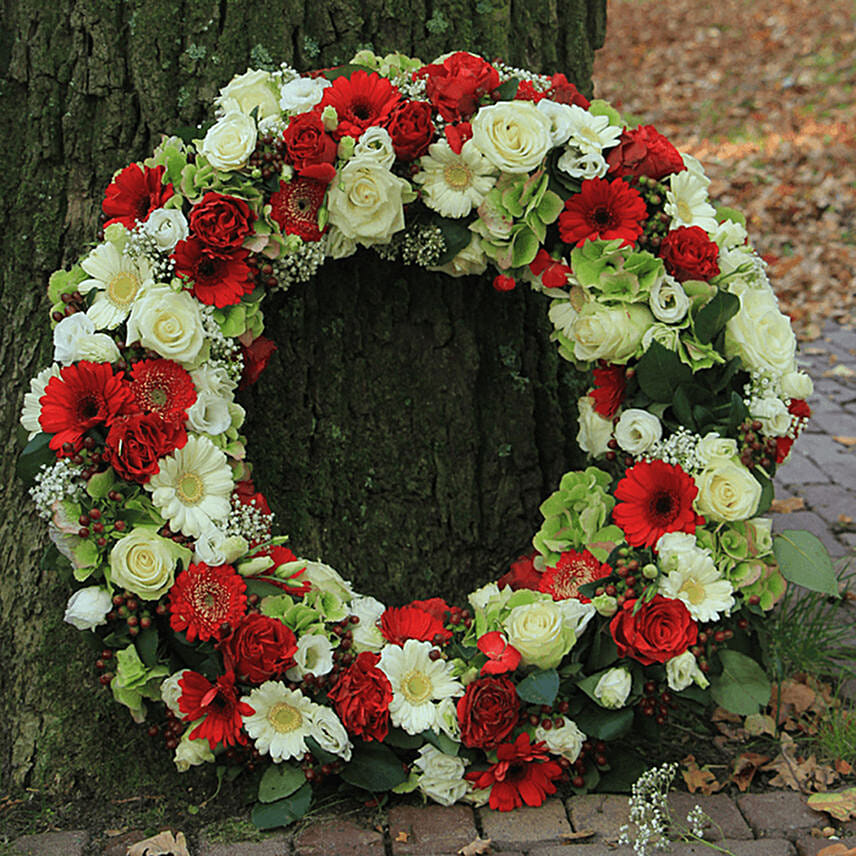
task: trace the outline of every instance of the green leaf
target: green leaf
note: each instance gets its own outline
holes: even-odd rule
[[[421,734],[424,741],[432,745],[445,754],[454,756],[458,754],[461,744],[453,740],[443,733],[436,733],[431,730],[427,730]]]
[[[722,674],[711,677],[711,693],[717,704],[729,711],[744,716],[755,713],[769,701],[771,688],[769,679],[757,662],[749,657],[736,651],[726,649],[719,652],[719,657],[723,667]]]
[[[464,221],[454,219],[435,217],[431,222],[440,228],[446,248],[436,264],[443,265],[449,262],[462,250],[469,245],[473,235]]]
[[[263,803],[272,803],[290,796],[301,787],[306,784],[306,779],[302,769],[286,762],[281,764],[270,764],[264,773],[259,783],[258,796],[259,801]]]
[[[269,596],[279,596],[283,594],[283,590],[277,586],[267,581],[253,578],[246,578],[245,580],[248,594],[255,594],[262,598]]]
[[[296,793],[289,797],[270,803],[257,803],[252,810],[251,818],[254,825],[258,828],[264,830],[287,826],[305,815],[312,803],[312,790],[309,784],[305,783]]]
[[[692,382],[693,370],[681,361],[678,355],[654,340],[638,363],[637,376],[641,390],[655,402],[671,402],[676,389],[682,384]]]
[[[511,246],[512,248],[512,267],[520,267],[530,264],[536,257],[539,246],[538,238],[530,228],[522,227],[513,238]]]
[[[306,737],[305,741],[309,750],[318,761],[323,764],[330,763],[340,760],[339,756],[329,752],[321,747],[313,737]]]
[[[140,632],[135,641],[135,644],[140,658],[147,667],[152,668],[158,664],[157,650],[159,637],[157,630],[153,625]]]
[[[342,770],[341,778],[353,786],[375,793],[390,790],[406,780],[408,776],[399,758],[384,744],[372,742],[370,743],[359,743],[355,745],[351,760]]]
[[[402,729],[393,726],[389,730],[384,742],[395,747],[405,749],[419,749],[425,742],[422,735],[410,735]]]
[[[48,445],[53,435],[42,432],[29,441],[21,453],[16,466],[18,477],[28,486],[33,484],[36,475],[43,464],[51,464],[56,461],[56,454]]]
[[[520,698],[532,704],[552,706],[559,689],[559,676],[555,669],[534,672],[528,676],[517,685],[517,693]]]
[[[601,791],[605,793],[630,793],[635,782],[650,766],[650,762],[633,754],[628,753],[610,760],[611,769],[602,773],[599,785]]]
[[[786,530],[774,538],[773,549],[782,574],[789,581],[812,591],[834,596],[838,595],[838,586],[834,567],[826,546],[812,533],[802,530]]]
[[[606,741],[614,740],[629,732],[633,722],[633,710],[629,708],[611,710],[589,707],[575,717],[575,721],[578,726],[587,736]]]
[[[752,470],[753,477],[760,483],[762,490],[759,500],[758,506],[753,516],[759,516],[765,513],[771,506],[774,494],[774,489],[773,482],[757,469]]]
[[[325,78],[332,81],[340,77],[349,77],[356,71],[361,70],[371,74],[376,74],[376,71],[370,67],[357,64],[346,64],[333,68],[325,69],[322,73]]]
[[[512,77],[495,89],[492,94],[498,100],[509,101],[514,100],[520,83],[519,79],[515,77]]]
[[[696,336],[702,344],[709,344],[725,326],[728,320],[736,314],[740,307],[740,299],[735,295],[725,291],[718,291],[716,295],[699,311],[695,318],[694,329]]]
[[[605,624],[601,631],[595,634],[592,645],[586,664],[586,671],[599,671],[607,668],[617,661],[618,657],[618,652],[617,647],[611,635],[605,631],[607,626]]]

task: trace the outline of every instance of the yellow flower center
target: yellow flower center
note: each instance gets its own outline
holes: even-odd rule
[[[415,669],[407,673],[401,683],[401,690],[408,702],[412,704],[421,704],[430,698],[433,690],[432,684],[428,676],[422,672]]]
[[[690,205],[684,200],[678,200],[676,207],[678,218],[679,219],[685,222],[690,222],[692,219],[692,210]]]
[[[684,593],[693,605],[697,605],[703,602],[705,598],[705,587],[692,578],[685,581],[681,587],[680,592]]]
[[[181,474],[177,481],[176,488],[176,492],[180,501],[186,505],[194,505],[199,503],[203,498],[205,493],[203,480],[196,473],[186,472]]]
[[[280,702],[271,707],[267,716],[268,721],[277,732],[282,734],[291,732],[297,729],[301,726],[303,717],[298,709],[284,702]]]
[[[471,174],[469,168],[463,162],[455,162],[447,165],[444,170],[444,177],[445,183],[454,189],[459,191],[468,187],[471,182]]]
[[[120,271],[113,276],[107,284],[106,290],[109,300],[115,305],[123,308],[129,306],[133,301],[137,293],[139,286],[139,280],[135,275],[127,271]]]

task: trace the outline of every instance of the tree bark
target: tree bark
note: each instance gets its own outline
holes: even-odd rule
[[[14,474],[20,405],[29,380],[51,360],[45,286],[50,272],[74,261],[96,232],[102,192],[114,170],[149,154],[161,132],[201,122],[218,88],[249,65],[286,61],[301,69],[341,64],[362,46],[382,53],[397,49],[428,60],[449,49],[466,48],[533,70],[563,71],[590,95],[592,58],[604,37],[606,0],[279,0],[196,0],[189,2],[90,0],[5,0],[1,32],[0,172],[4,177],[0,251],[0,437],[5,453],[0,461],[0,651],[0,789],[27,784],[75,789],[83,797],[121,779],[127,790],[169,780],[171,765],[164,752],[153,749],[98,686],[79,633],[61,622],[68,586],[38,561],[46,536]],[[452,280],[416,269],[393,269],[370,254],[324,267],[317,281],[266,300],[266,330],[281,348],[259,385],[246,398],[250,460],[298,554],[319,556],[353,578],[360,589],[390,600],[466,591],[495,574],[526,545],[538,524],[537,506],[574,458],[576,378],[547,341],[544,297],[525,293],[496,294],[486,280]]]

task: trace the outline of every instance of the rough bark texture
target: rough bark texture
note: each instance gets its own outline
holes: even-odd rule
[[[462,46],[533,69],[562,70],[589,92],[593,51],[604,40],[605,0],[298,0],[75,2],[71,0],[5,0],[0,31],[0,173],[5,178],[0,223],[0,441],[5,452],[0,463],[0,651],[0,790],[26,783],[91,794],[122,780],[124,790],[166,786],[171,765],[164,752],[155,751],[97,686],[79,633],[61,622],[67,590],[52,570],[38,567],[44,536],[14,474],[17,416],[28,381],[51,357],[44,291],[49,272],[72,261],[95,232],[102,189],[115,169],[148,154],[161,131],[197,123],[218,87],[249,64],[286,60],[299,68],[335,65],[360,48],[397,49],[427,58]],[[319,555],[355,578],[360,587],[391,599],[434,594],[490,577],[531,538],[539,504],[573,455],[573,375],[545,341],[545,299],[523,294],[496,295],[485,281],[454,281],[413,270],[394,270],[370,257],[325,268],[319,282],[268,300],[267,330],[281,344],[274,365],[247,400],[251,459],[266,461],[256,472],[299,552]]]

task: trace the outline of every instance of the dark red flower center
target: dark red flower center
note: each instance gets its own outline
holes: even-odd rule
[[[615,219],[611,210],[606,206],[600,206],[591,210],[590,218],[597,226],[602,227],[611,226],[615,224]]]
[[[103,403],[103,399],[94,394],[90,393],[83,396],[78,400],[76,411],[77,418],[81,422],[89,422],[95,420],[99,417]]]
[[[651,506],[652,513],[665,522],[670,522],[675,513],[675,504],[673,496],[669,492],[661,491],[654,494],[652,498]]]

